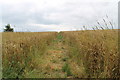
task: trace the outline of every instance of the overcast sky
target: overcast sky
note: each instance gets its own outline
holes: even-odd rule
[[[77,30],[82,28],[84,24],[86,27],[90,28],[95,26],[93,25],[97,25],[97,21],[98,21],[104,26],[103,20],[101,19],[105,19],[107,22],[111,21],[115,26],[115,28],[117,28],[118,22],[118,1],[120,0],[0,0],[0,25],[2,25],[2,27],[0,26],[1,27],[0,30],[1,31],[5,25],[9,23],[10,24],[15,28],[15,31],[33,31],[31,32],[38,31],[54,31]],[[108,15],[108,18],[105,16]]]

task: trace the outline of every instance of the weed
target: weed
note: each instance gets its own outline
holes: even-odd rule
[[[72,74],[70,70],[70,68],[68,64],[69,63],[65,63],[63,67],[62,66],[62,71],[65,72],[66,72],[67,76],[71,76]]]
[[[57,39],[61,40],[63,37],[61,32],[59,33],[58,34]]]

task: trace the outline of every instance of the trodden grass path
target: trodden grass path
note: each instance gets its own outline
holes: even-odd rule
[[[36,78],[69,78],[73,77],[70,75],[72,75],[68,64],[68,59],[69,59],[67,55],[67,51],[66,47],[68,47],[64,44],[63,43],[63,37],[59,32],[57,36],[48,47],[48,49],[44,55],[42,56],[37,56],[36,59],[37,64],[40,64],[36,66],[38,66],[38,67],[27,75],[27,77]]]

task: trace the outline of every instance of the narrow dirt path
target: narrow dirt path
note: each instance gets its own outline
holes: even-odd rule
[[[36,65],[36,67],[33,71],[28,73],[26,76],[26,78],[79,78],[84,77],[84,74],[85,70],[81,60],[80,64],[81,62],[81,65],[79,65],[75,62],[77,61],[75,61],[69,57],[68,45],[66,44],[64,44],[64,39],[61,33],[58,33],[56,38],[52,41],[50,45],[47,46],[46,54],[45,52],[42,56],[38,56],[35,58],[35,62],[39,65]]]
[[[46,71],[44,72],[44,76],[50,78],[48,77],[52,78],[50,77],[55,78],[63,78],[67,77],[67,73],[63,70],[65,65],[67,61],[67,57],[68,59],[67,55],[67,51],[66,46],[63,44],[62,39],[63,41],[63,36],[60,34],[58,34],[58,36],[56,38],[48,48],[47,54],[46,54],[44,59],[46,63],[45,62],[45,67],[44,67]]]
[[[69,68],[67,64],[68,59],[67,52],[67,48],[66,48],[67,46],[63,44],[63,37],[59,32],[57,36],[48,47],[46,53],[42,56],[38,56],[36,60],[37,64],[40,64],[38,65],[37,65],[36,69],[27,76],[31,76],[33,78],[68,78],[69,75],[70,77],[71,72],[70,74]]]

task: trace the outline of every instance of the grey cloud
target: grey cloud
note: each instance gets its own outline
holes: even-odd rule
[[[51,24],[57,25],[61,25],[61,23],[64,27],[64,25],[79,26],[75,28],[83,27],[81,26],[84,25],[89,25],[89,24],[93,25],[97,22],[94,21],[98,20],[103,19],[106,14],[110,15],[110,16],[116,23],[117,24],[116,16],[115,15],[117,12],[117,8],[115,7],[116,5],[112,6],[114,7],[109,7],[114,4],[113,3],[108,1],[109,2],[88,2],[73,0],[68,0],[62,1],[63,3],[57,5],[49,4],[49,1],[45,0],[47,1],[42,4],[42,5],[38,3],[27,2],[15,4],[10,4],[6,5],[5,2],[2,6],[2,10],[3,14],[2,16],[3,20],[3,24],[7,24],[8,23],[18,26],[19,27],[15,27],[19,30],[20,29],[21,31],[23,27],[24,29],[24,26],[20,26],[20,25],[31,24],[31,23],[36,24],[52,25]],[[34,31],[38,31],[35,29],[39,27],[31,26],[26,26],[26,29],[30,29]],[[47,29],[40,28],[39,31],[41,30],[45,31]],[[48,26],[48,30],[50,29]]]
[[[34,10],[33,6],[34,8],[34,5],[28,4],[24,4],[24,5],[17,7],[17,5],[14,6],[10,5],[3,5],[3,11],[2,9],[3,12],[3,16],[2,14],[3,20],[3,22],[7,23],[16,24],[24,24],[31,20],[32,21],[33,19],[36,23],[43,24],[60,24],[58,22],[52,21],[45,19],[44,19],[43,15],[44,17],[44,12],[40,11],[35,11],[31,13],[30,10],[33,8]]]

